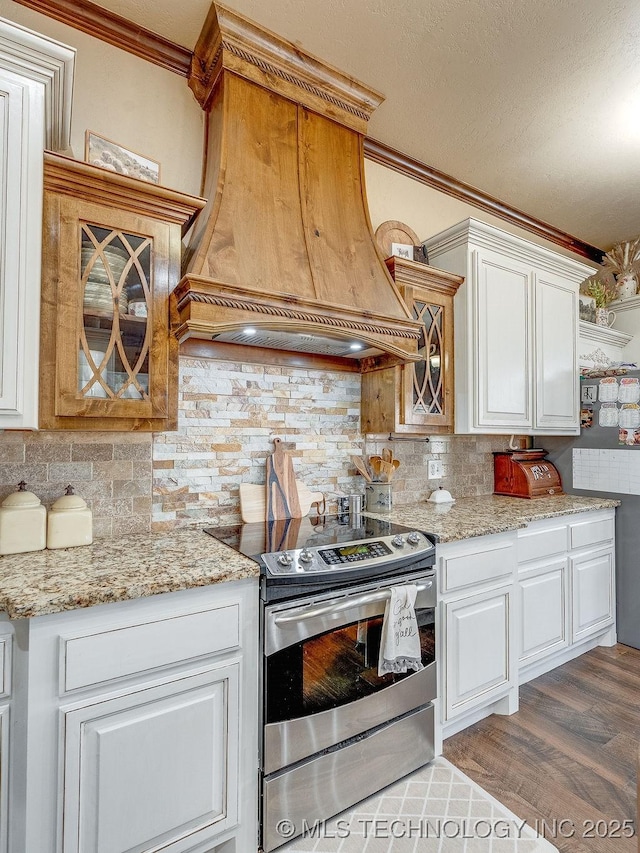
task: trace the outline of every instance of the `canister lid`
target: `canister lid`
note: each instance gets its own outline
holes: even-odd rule
[[[3,501],[2,508],[22,509],[36,507],[41,505],[41,501],[35,494],[30,491],[26,490],[26,481],[21,481],[18,485],[18,491],[11,494]]]
[[[85,501],[80,496],[75,494],[72,486],[68,485],[65,490],[65,494],[56,500],[50,510],[56,512],[86,509],[87,505]]]

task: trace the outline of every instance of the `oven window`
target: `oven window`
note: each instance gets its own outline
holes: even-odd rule
[[[349,624],[310,638],[271,655],[266,660],[266,723],[273,723],[305,716],[344,705],[379,691],[412,673],[378,675],[377,671],[383,616],[378,616]],[[434,608],[416,610],[421,646],[422,664],[427,666],[435,661]]]

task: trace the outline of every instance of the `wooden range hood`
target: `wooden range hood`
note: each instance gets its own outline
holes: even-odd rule
[[[191,337],[359,359],[362,372],[416,360],[420,327],[405,305],[375,245],[368,214],[364,184],[363,134],[372,111],[383,100],[378,94],[229,9],[214,2],[195,49],[189,85],[209,118],[205,194],[209,201],[199,217],[186,254],[186,273],[172,296],[179,318],[176,334],[181,342]]]

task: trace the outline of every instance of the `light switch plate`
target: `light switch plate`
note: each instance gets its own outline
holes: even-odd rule
[[[428,479],[441,479],[443,475],[442,466],[441,460],[428,460]]]

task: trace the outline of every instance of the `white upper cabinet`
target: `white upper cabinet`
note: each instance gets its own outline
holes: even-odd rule
[[[60,150],[69,149],[72,91],[75,50],[0,18],[0,428],[36,429],[38,424],[38,380],[43,178],[43,151],[45,147]]]
[[[425,241],[430,261],[435,266],[466,277],[455,298],[455,433],[488,433],[577,434],[579,430],[579,397],[577,348],[578,334],[578,285],[593,272],[593,268],[477,220],[469,219]]]

